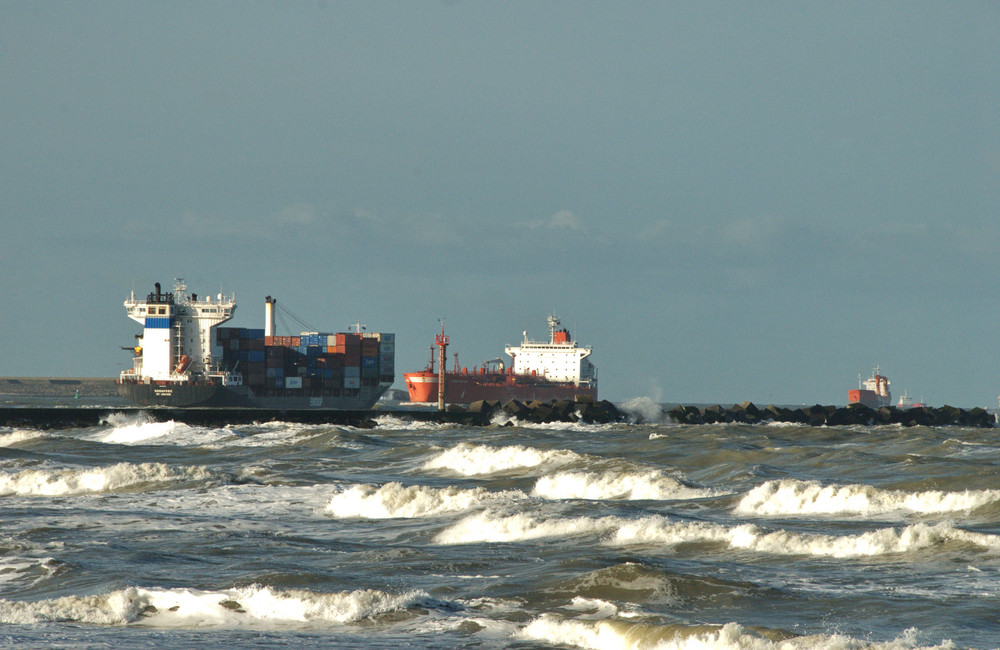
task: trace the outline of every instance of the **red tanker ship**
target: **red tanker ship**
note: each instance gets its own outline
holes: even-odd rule
[[[509,365],[500,357],[485,362],[471,372],[458,366],[457,358],[454,370],[444,372],[445,385],[444,401],[448,403],[469,403],[481,400],[507,401],[513,399],[524,401],[562,399],[575,399],[582,395],[597,401],[597,369],[588,359],[592,351],[590,346],[582,347],[577,345],[555,316],[549,316],[550,337],[548,341],[530,341],[525,331],[521,346],[505,346],[505,353],[512,359]],[[411,402],[437,402],[439,398],[439,380],[441,373],[435,370],[433,353],[426,370],[403,374]],[[443,332],[434,338],[442,359],[449,339]]]
[[[880,374],[880,369],[876,367],[871,377],[863,382],[859,374],[859,389],[848,390],[848,404],[859,403],[876,409],[891,404],[891,394],[889,390],[890,382],[886,376]]]

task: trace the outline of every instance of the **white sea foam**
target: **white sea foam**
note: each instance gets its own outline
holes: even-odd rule
[[[218,430],[201,430],[212,436],[212,440],[206,440],[203,444],[209,448],[232,447],[277,447],[285,445],[295,445],[330,432],[330,425],[318,425],[274,421],[263,423],[258,423],[246,428],[251,432],[246,434],[238,429],[229,428]]]
[[[461,443],[456,446],[438,454],[425,463],[421,469],[428,470],[444,470],[465,476],[476,476],[544,467],[548,468],[562,466],[583,458],[574,452],[566,450],[543,450],[517,445],[499,447]]]
[[[148,443],[153,440],[161,439],[169,436],[175,444],[182,438],[189,439],[196,429],[186,424],[173,421],[159,422],[138,419],[133,421],[115,424],[114,429],[102,437],[102,441],[106,443],[131,445]]]
[[[581,619],[604,619],[618,615],[630,616],[628,612],[622,613],[618,605],[609,601],[598,598],[589,598],[577,596],[573,598],[572,602],[565,607],[567,611],[584,612],[577,617]]]
[[[640,418],[647,423],[662,423],[671,421],[668,415],[660,404],[651,398],[647,397],[638,397],[626,401],[620,404],[618,408],[636,418]]]
[[[174,468],[161,463],[120,463],[110,466],[85,469],[34,469],[11,473],[0,472],[0,495],[35,496],[56,496],[111,492],[133,489],[148,484],[159,487],[166,483],[188,480],[204,480],[210,478],[209,472],[201,467]]]
[[[958,529],[949,523],[930,525],[921,523],[899,528],[884,528],[855,535],[837,536],[788,532],[783,530],[767,531],[753,524],[745,524],[733,527],[705,522],[676,522],[660,515],[630,521],[619,527],[610,543],[621,544],[674,544],[697,542],[723,543],[731,548],[780,555],[802,555],[841,558],[866,557],[905,553],[934,548],[949,543],[971,544],[990,551],[1000,550],[1000,537]]]
[[[442,428],[442,424],[435,422],[408,419],[403,417],[388,415],[379,415],[373,418],[379,430],[436,430]]]
[[[53,575],[60,568],[61,564],[51,557],[38,558],[7,555],[0,555],[0,584],[16,582],[20,580],[27,579],[32,583],[38,582]]]
[[[9,432],[0,433],[0,447],[9,447],[17,445],[24,442],[41,438],[46,435],[42,432],[37,430],[15,429]]]
[[[423,592],[391,594],[375,590],[364,590],[335,593],[318,593],[299,590],[283,591],[257,585],[220,591],[202,591],[191,589],[128,588],[102,595],[86,596],[71,596],[39,601],[14,601],[0,599],[0,624],[33,624],[53,621],[115,626],[135,624],[165,627],[215,627],[226,628],[287,626],[294,625],[317,627],[348,623],[384,613],[429,603],[431,599]]]
[[[506,516],[490,511],[485,511],[464,518],[455,524],[440,532],[435,538],[435,542],[442,545],[499,542],[515,542],[545,538],[561,538],[574,535],[589,534],[596,535],[613,529],[621,523],[620,518],[612,517],[597,519],[584,517],[572,518],[540,518],[524,513]]]
[[[750,491],[735,508],[738,513],[758,515],[794,515],[843,514],[874,515],[897,511],[907,511],[925,514],[955,512],[968,512],[1000,500],[1000,490],[968,490],[960,492],[926,491],[912,493],[908,492],[884,490],[865,485],[823,485],[816,481],[785,480],[769,481]]]
[[[884,528],[855,535],[837,536],[791,532],[782,530],[768,531],[753,524],[730,526],[710,522],[692,521],[678,521],[659,515],[633,519],[610,516],[606,517],[545,518],[523,513],[504,515],[488,510],[465,517],[437,534],[435,542],[443,545],[481,543],[506,543],[581,535],[608,536],[605,543],[617,545],[676,545],[686,543],[716,543],[732,549],[780,555],[801,555],[840,558],[867,557],[906,553],[935,548],[949,543],[968,544],[990,551],[1000,551],[1000,537],[956,528],[948,522],[931,525],[920,523],[900,528]]]
[[[520,639],[557,645],[569,645],[588,649],[647,650],[912,650],[921,647],[916,643],[917,631],[909,630],[901,637],[892,641],[872,643],[837,634],[827,635],[793,636],[779,632],[772,635],[749,630],[738,624],[685,626],[681,625],[664,625],[618,620],[596,620],[564,619],[547,613],[531,622],[517,635]],[[937,648],[944,650],[955,647],[946,640]]]
[[[631,500],[651,500],[696,499],[714,496],[716,493],[712,490],[690,487],[658,470],[636,471],[624,470],[622,471],[607,471],[602,473],[565,471],[547,475],[538,479],[532,494],[543,498],[554,499],[581,499],[604,500],[612,499]]]
[[[456,487],[435,488],[417,485],[405,487],[400,483],[392,482],[379,487],[366,484],[353,486],[334,495],[326,509],[335,517],[358,517],[375,519],[436,517],[445,514],[464,511],[499,502],[527,498],[523,493],[514,491],[494,493],[481,488],[463,489]]]

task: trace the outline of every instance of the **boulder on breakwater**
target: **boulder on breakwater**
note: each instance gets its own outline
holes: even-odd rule
[[[996,424],[995,415],[980,407],[967,410],[949,406],[900,409],[893,406],[874,409],[861,404],[853,404],[843,407],[817,405],[794,408],[781,407],[773,405],[760,409],[751,402],[743,402],[729,407],[718,405],[702,407],[678,405],[666,413],[674,422],[684,424],[745,423],[783,422],[817,426],[879,425],[898,424],[904,426],[961,426],[979,428],[993,428]]]

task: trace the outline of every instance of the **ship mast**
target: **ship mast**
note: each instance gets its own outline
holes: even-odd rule
[[[435,336],[435,343],[437,344],[439,352],[438,369],[438,408],[441,412],[445,410],[445,387],[446,365],[446,349],[449,342],[449,338],[444,332],[444,319],[441,319],[442,327],[441,334]]]

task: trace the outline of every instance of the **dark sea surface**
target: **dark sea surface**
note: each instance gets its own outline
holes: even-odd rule
[[[275,423],[213,429],[118,415],[109,407],[109,425],[82,430],[0,429],[0,645],[24,647],[296,647],[543,648],[992,648],[1000,646],[1000,448],[996,429],[682,424],[526,425],[499,419],[490,427],[425,424],[383,415],[374,429]],[[651,404],[620,405],[641,412]]]

